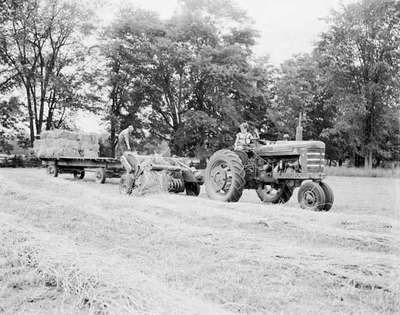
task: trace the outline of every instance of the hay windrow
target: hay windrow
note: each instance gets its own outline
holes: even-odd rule
[[[101,265],[81,264],[86,258],[74,255],[72,248],[60,248],[59,252],[52,252],[41,242],[33,238],[31,234],[17,229],[0,230],[0,235],[3,241],[0,245],[0,257],[6,257],[0,269],[12,269],[8,274],[4,273],[2,281],[8,283],[9,287],[22,289],[31,286],[53,289],[60,295],[59,299],[73,304],[73,309],[82,311],[86,314],[143,314],[146,297],[143,297],[139,300],[118,283],[113,283],[101,269]],[[24,283],[15,277],[15,273],[32,275],[28,284],[25,278]]]
[[[123,258],[110,252],[93,248],[89,251],[81,246],[73,243],[67,238],[26,227],[14,227],[15,223],[12,219],[8,223],[8,216],[4,216],[6,223],[0,224],[0,239],[4,240],[0,245],[0,274],[3,269],[14,269],[4,279],[0,279],[0,289],[4,282],[13,289],[21,291],[26,290],[24,302],[34,303],[36,298],[31,296],[33,290],[50,292],[42,299],[47,301],[55,299],[63,304],[59,309],[60,313],[74,314],[211,314],[211,309],[220,315],[229,314],[221,309],[216,311],[214,305],[205,304],[202,300],[188,296],[183,292],[174,290],[158,280],[145,274]],[[22,312],[24,305],[20,303],[6,304],[2,303],[0,290],[0,311],[12,307],[12,314]],[[32,274],[30,283],[18,283],[14,276],[18,268],[20,274]],[[53,305],[45,308],[57,313]],[[64,310],[71,310],[70,313]]]

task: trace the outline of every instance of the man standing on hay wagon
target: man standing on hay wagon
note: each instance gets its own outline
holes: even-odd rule
[[[130,141],[130,137],[134,129],[132,125],[129,125],[127,128],[120,132],[118,139],[116,154],[116,158],[120,158],[126,150],[127,151],[131,151]]]

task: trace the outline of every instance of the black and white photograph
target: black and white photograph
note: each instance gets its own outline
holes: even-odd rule
[[[0,315],[245,315],[400,314],[400,0],[0,0]]]

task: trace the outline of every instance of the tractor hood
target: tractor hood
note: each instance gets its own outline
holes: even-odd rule
[[[271,144],[261,145],[261,144],[254,149],[255,153],[261,156],[266,155],[299,155],[307,151],[315,149],[319,150],[323,152],[325,151],[325,144],[320,141],[277,141]]]

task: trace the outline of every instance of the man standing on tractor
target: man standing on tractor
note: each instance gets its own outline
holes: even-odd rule
[[[134,129],[132,125],[129,125],[127,128],[120,132],[118,139],[116,154],[116,158],[120,158],[126,150],[127,151],[131,151],[130,141],[130,137]]]

